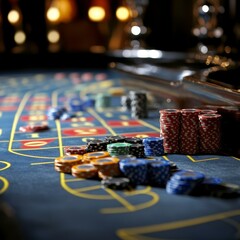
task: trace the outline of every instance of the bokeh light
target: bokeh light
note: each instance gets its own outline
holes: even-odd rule
[[[55,30],[52,30],[48,32],[47,37],[48,41],[51,43],[56,43],[60,40],[60,36],[59,32]]]
[[[60,16],[60,12],[58,8],[54,7],[50,7],[47,12],[47,19],[51,22],[57,22],[59,20]]]
[[[17,31],[14,36],[14,39],[17,44],[23,44],[26,40],[26,34],[22,31]]]
[[[16,10],[11,10],[8,14],[8,21],[13,24],[15,24],[19,22],[20,16],[19,12]]]
[[[99,6],[94,6],[90,8],[89,7],[88,15],[90,20],[97,22],[98,22],[102,21],[105,17],[106,14],[104,8],[103,8]]]
[[[116,15],[117,19],[121,21],[125,21],[129,19],[130,15],[130,13],[128,9],[129,8],[123,7],[125,6],[122,6],[118,7],[116,11]]]

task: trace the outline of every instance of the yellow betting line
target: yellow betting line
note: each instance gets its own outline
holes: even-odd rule
[[[94,111],[91,107],[90,109],[89,107],[88,112],[94,116],[106,129],[108,129],[109,132],[113,135],[117,135],[116,132],[114,132],[112,128],[109,127],[105,120],[102,119],[96,112],[97,111]]]

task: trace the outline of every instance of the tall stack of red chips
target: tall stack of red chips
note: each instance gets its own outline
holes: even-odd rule
[[[198,121],[199,110],[195,109],[182,109],[181,112],[181,124],[179,141],[179,145],[180,153],[185,154],[194,154],[198,153],[199,149],[198,147],[199,145],[198,141],[199,131],[199,119]]]
[[[199,117],[199,138],[200,152],[206,154],[212,154],[217,153],[220,151],[221,145],[221,129],[220,131],[221,123],[221,115],[219,114],[200,114]]]
[[[164,143],[163,141],[164,149],[165,153],[178,153],[179,151],[179,140],[180,120],[180,114],[181,112],[177,109],[164,109],[159,111],[160,115],[160,137],[164,137]]]

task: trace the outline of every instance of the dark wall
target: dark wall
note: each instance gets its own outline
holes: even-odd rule
[[[144,20],[146,26],[148,26],[151,30],[150,34],[146,38],[147,45],[152,48],[175,51],[176,50],[187,50],[196,46],[198,39],[192,35],[192,29],[194,21],[193,12],[193,7],[196,0],[149,0],[149,4],[147,8]],[[233,46],[238,50],[240,47],[240,1],[236,0],[219,0],[226,11],[219,16],[219,25],[224,29],[224,37],[222,38],[223,44],[228,44]]]

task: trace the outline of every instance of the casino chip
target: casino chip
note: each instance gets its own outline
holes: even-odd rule
[[[131,110],[131,100],[129,96],[125,95],[124,95],[122,96],[121,97],[121,104],[122,108],[124,111]]]
[[[55,158],[54,164],[55,170],[60,172],[67,173],[71,173],[71,168],[75,165],[83,164],[84,163],[83,159],[81,155],[69,155],[71,156],[67,156],[59,157]]]
[[[105,142],[107,142],[107,144],[115,143],[120,142],[125,142],[126,138],[126,137],[120,135],[117,135],[113,136],[106,136],[104,139]]]
[[[97,172],[98,172],[97,168],[93,167],[95,166],[91,164],[79,164],[81,165],[76,165],[72,166],[71,171],[71,172],[74,177],[81,178],[87,178],[85,179],[93,178],[97,177]]]
[[[127,159],[122,159],[119,163],[119,165],[120,169],[124,176],[130,179],[131,183],[132,183],[135,185],[139,185],[147,183],[148,165],[148,160],[144,159],[140,159],[126,158]]]
[[[130,147],[130,148],[129,152],[131,156],[135,156],[137,158],[143,158],[145,157],[144,146],[143,144],[132,144]]]
[[[129,94],[131,109],[131,117],[134,118],[140,119],[142,118],[146,118],[148,117],[147,102],[147,95],[145,92],[141,91],[130,91]]]
[[[85,155],[83,154],[87,153],[86,145],[81,145],[83,146],[68,146],[64,147],[64,154],[67,155],[75,155],[73,154],[80,155]]]
[[[167,193],[172,194],[188,195],[192,193],[203,180],[204,182],[205,176],[203,173],[190,170],[181,170],[181,171],[174,173],[166,185],[166,189]]]
[[[201,114],[198,116],[199,120],[199,131],[200,137],[199,141],[200,147],[200,152],[204,154],[214,154],[219,152],[220,151],[221,143],[221,121],[220,123],[221,115],[219,114]]]
[[[128,178],[124,178],[123,177],[119,178],[107,178],[102,180],[101,183],[102,187],[105,188],[109,188],[115,190],[129,190],[133,189],[134,185],[132,184],[131,183],[129,179]]]
[[[55,120],[60,119],[63,114],[67,112],[67,109],[64,107],[52,107],[48,109],[47,115],[49,120]]]
[[[97,94],[97,95],[95,99],[95,108],[98,109],[107,108],[111,106],[111,95],[107,93],[101,93]]]
[[[176,109],[164,109],[159,111],[160,115],[160,137],[164,137],[164,149],[165,153],[179,153],[179,143],[180,123],[180,110]]]
[[[116,143],[112,143],[107,145],[107,150],[112,157],[126,155],[130,155],[130,148],[132,144],[123,142],[120,142]]]
[[[85,109],[84,104],[80,97],[72,97],[69,101],[69,106],[71,110],[71,111],[76,112],[81,111],[85,111]]]
[[[198,146],[199,147],[198,143],[199,135],[199,123],[198,116],[201,111],[200,111],[196,109],[182,109],[181,112],[180,119],[181,123],[179,139],[179,153],[184,154],[189,154],[193,155],[199,152]]]
[[[157,159],[157,158],[148,161],[148,177],[147,175],[148,183],[151,185],[155,185],[165,187],[166,183],[169,179],[170,175],[171,166],[170,162],[164,159]]]
[[[34,124],[25,126],[21,126],[19,129],[19,131],[24,132],[39,132],[46,131],[50,129],[47,123],[44,122],[40,124]]]
[[[106,151],[100,151],[98,152],[94,152],[86,153],[83,155],[83,159],[89,161],[102,158],[108,157],[110,156],[108,152]]]
[[[133,144],[142,144],[143,142],[142,138],[134,137],[127,137],[124,139],[124,143],[125,142]]]
[[[160,156],[164,154],[164,141],[163,137],[147,137],[149,138],[145,138],[141,141],[143,141],[144,148],[144,152],[146,156]]]
[[[87,142],[87,152],[92,152],[105,151],[107,150],[107,146],[108,142],[104,140],[98,139],[93,139],[95,140],[91,140]]]
[[[91,160],[91,164],[93,164],[98,170],[99,171],[102,178],[111,177],[116,177],[121,175],[121,172],[119,168],[119,160],[118,158],[110,157],[107,157],[103,158],[95,159]]]

